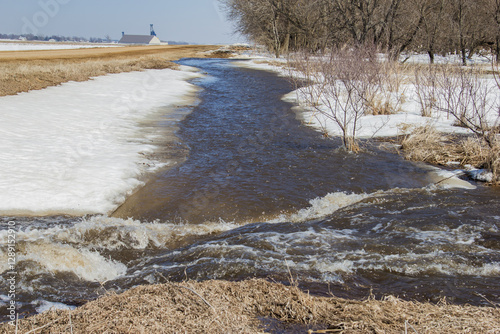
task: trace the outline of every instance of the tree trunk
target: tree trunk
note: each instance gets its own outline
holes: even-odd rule
[[[462,64],[463,66],[467,66],[467,61],[466,50],[464,46],[461,46],[461,52],[462,60]]]
[[[427,52],[429,56],[429,60],[430,64],[434,64],[435,59],[435,55],[433,51],[432,50],[428,50]]]
[[[497,33],[495,44],[495,60],[497,64],[499,63],[500,47],[500,37]]]

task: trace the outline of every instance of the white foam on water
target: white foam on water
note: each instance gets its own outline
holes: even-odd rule
[[[49,273],[69,272],[74,274],[82,280],[103,282],[118,278],[126,273],[127,268],[124,264],[105,258],[97,252],[86,249],[78,249],[69,245],[40,242],[24,244],[24,249],[17,252],[17,262],[30,261],[36,263],[39,268],[38,270],[31,266],[31,271],[42,273],[51,272]]]
[[[110,251],[122,249],[132,249],[141,250],[151,247],[164,247],[168,248],[168,244],[190,236],[208,235],[214,233],[218,233],[233,229],[239,226],[235,224],[222,221],[196,225],[165,223],[142,223],[138,220],[113,218],[102,216],[95,216],[76,223],[72,226],[58,226],[46,229],[34,228],[29,227],[17,232],[17,262],[30,261],[37,265],[31,269],[39,273],[48,272],[54,273],[61,272],[70,272],[85,280],[92,281],[103,281],[115,279],[126,274],[127,267],[123,264],[104,257],[98,253],[104,250]],[[0,272],[8,271],[8,257],[4,249],[0,249]],[[7,242],[7,231],[0,231],[0,242]]]
[[[442,230],[431,230],[425,231],[412,227],[407,228],[406,235],[413,238],[420,240],[425,243],[434,244],[449,244],[458,246],[463,245],[471,246],[475,243],[477,239],[481,238],[481,230],[473,231],[467,230],[469,226],[463,225],[455,229],[450,229],[446,227],[442,227]]]
[[[252,233],[204,243],[178,251],[163,269],[167,271],[196,266],[217,266],[217,270],[212,274],[219,279],[231,274],[238,267],[240,271],[251,273],[256,268],[269,272],[285,274],[290,270],[294,273],[300,273],[301,278],[316,281],[340,282],[347,276],[356,275],[357,271],[386,271],[411,276],[434,275],[496,277],[500,272],[500,263],[481,260],[487,254],[498,252],[473,243],[480,235],[479,230],[463,227],[440,231],[422,231],[413,229],[405,230],[387,231],[388,239],[403,237],[413,238],[423,241],[406,246],[385,246],[370,240],[370,235],[354,229],[330,229],[309,227],[307,230],[287,233],[265,232]],[[384,252],[377,251],[380,247]]]
[[[143,223],[137,220],[115,218],[104,216],[95,216],[82,220],[70,227],[58,226],[47,229],[28,229],[18,232],[18,241],[31,242],[42,240],[50,240],[55,243],[70,243],[88,247],[111,250],[122,249],[144,249],[151,246],[156,247],[163,247],[169,242],[189,236],[205,235],[230,230],[240,226],[233,223],[224,221],[214,222],[207,222],[203,224],[180,224],[151,222],[153,223]],[[2,231],[0,235],[0,240],[6,239],[6,232]]]
[[[302,209],[295,213],[281,215],[269,222],[303,222],[320,218],[327,216],[343,208],[353,205],[379,193],[369,194],[349,194],[345,192],[337,192],[333,193],[330,193],[323,197],[316,198],[310,201],[310,207]]]
[[[46,301],[47,300],[37,300],[30,303],[35,306],[37,306],[35,308],[36,312],[41,313],[52,310],[72,310],[76,309],[76,306],[70,306],[63,303]]]

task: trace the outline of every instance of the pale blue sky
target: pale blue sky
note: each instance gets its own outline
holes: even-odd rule
[[[49,35],[78,36],[87,38],[92,37],[99,37],[104,38],[107,34],[113,39],[120,39],[122,30],[129,34],[149,34],[149,25],[153,22],[158,37],[162,40],[169,40],[208,44],[241,42],[245,41],[240,37],[233,35],[232,25],[218,9],[219,2],[215,0],[43,0],[0,0],[0,33],[13,33],[17,34],[30,33]]]

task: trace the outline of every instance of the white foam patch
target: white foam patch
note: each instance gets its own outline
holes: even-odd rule
[[[137,220],[129,219],[112,218],[104,216],[94,216],[77,223],[71,227],[59,226],[47,229],[28,229],[17,232],[17,242],[34,243],[41,241],[49,241],[55,244],[75,244],[86,247],[110,250],[125,249],[135,249],[140,250],[149,247],[163,247],[168,243],[189,236],[207,235],[227,231],[240,226],[236,224],[222,221],[216,222],[207,222],[203,224],[196,224],[150,223],[143,223]],[[7,231],[0,231],[0,241],[7,241]]]
[[[122,249],[130,249],[143,250],[149,247],[168,247],[168,243],[174,243],[186,237],[204,235],[223,232],[239,227],[239,225],[222,221],[195,225],[166,223],[143,223],[139,221],[130,219],[126,220],[101,216],[94,216],[69,227],[63,226],[58,226],[46,229],[30,228],[16,232],[16,246],[17,263],[30,261],[37,265],[30,268],[38,273],[45,273],[70,272],[85,280],[101,282],[118,278],[126,273],[127,267],[123,264],[104,257],[99,252],[104,249],[110,251]],[[0,249],[0,273],[9,270],[8,261],[8,255],[4,249]],[[8,231],[0,231],[0,243],[6,243],[8,236]]]
[[[310,201],[310,207],[298,211],[298,212],[286,215],[281,215],[270,222],[281,222],[285,221],[290,222],[303,222],[327,216],[341,209],[357,203],[376,194],[350,194],[343,192],[337,192],[333,193],[330,193],[323,197],[319,197]]]
[[[11,96],[0,97],[0,130],[2,136],[0,150],[0,215],[31,215],[67,214],[78,215],[113,212],[133,190],[142,185],[141,176],[148,170],[144,166],[150,164],[142,154],[154,151],[155,147],[141,133],[140,122],[156,115],[159,107],[172,106],[184,102],[184,96],[197,88],[185,81],[200,75],[183,67],[183,71],[171,70],[151,70],[102,76],[86,82],[69,82],[57,87]]]
[[[17,252],[17,262],[28,261],[34,262],[40,267],[39,272],[44,273],[49,272],[53,273],[64,272],[70,272],[82,279],[89,281],[95,281],[102,282],[115,279],[122,276],[126,273],[127,268],[124,264],[111,260],[105,258],[97,252],[86,249],[78,249],[69,245],[57,244],[45,242],[38,242],[34,243],[28,243],[24,245],[23,249]]]
[[[73,310],[77,308],[74,306],[70,306],[62,303],[46,301],[47,300],[38,300],[33,302],[30,304],[37,305],[35,309],[38,313],[41,313],[52,310]]]

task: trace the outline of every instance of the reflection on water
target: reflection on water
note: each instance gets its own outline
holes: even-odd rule
[[[428,171],[374,147],[356,156],[337,149],[339,142],[326,139],[297,120],[289,104],[281,101],[281,96],[290,91],[287,81],[272,74],[233,67],[228,61],[187,59],[181,63],[201,68],[208,76],[195,82],[204,89],[199,93],[200,101],[178,126],[179,145],[188,149],[179,150],[176,154],[186,154],[184,162],[157,175],[132,197],[111,217],[89,217],[77,219],[64,217],[30,218],[1,218],[5,222],[15,219],[18,227],[19,297],[25,311],[32,312],[48,301],[76,305],[110,290],[121,291],[137,284],[161,282],[161,275],[174,280],[193,279],[242,279],[250,277],[268,277],[287,282],[290,271],[306,289],[321,294],[330,292],[347,297],[365,297],[371,289],[378,296],[391,293],[402,297],[436,301],[444,296],[456,303],[487,304],[486,299],[497,303],[500,299],[500,215],[498,189],[479,187],[475,190],[441,189],[429,184]],[[2,241],[7,233],[4,229],[0,234]],[[1,249],[2,264],[6,255]]]

